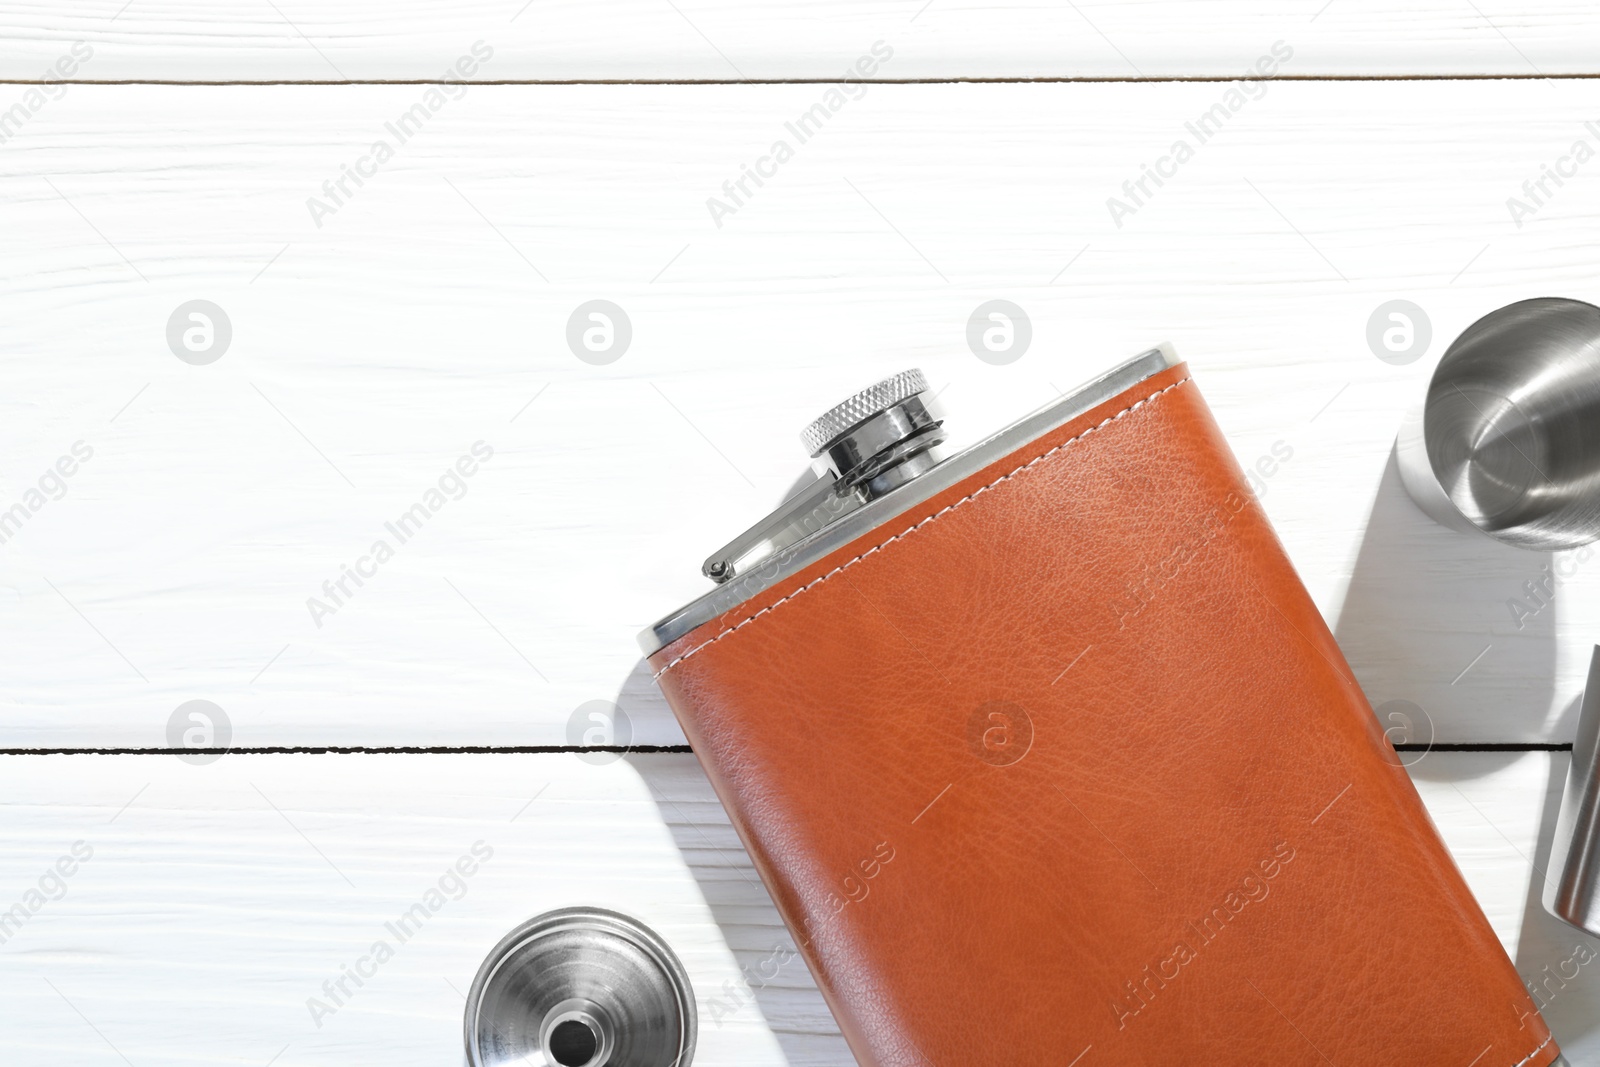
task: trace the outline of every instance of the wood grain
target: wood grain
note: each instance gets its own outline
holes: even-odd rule
[[[0,948],[0,993],[8,1003],[7,1063],[240,1062],[296,1067],[361,1061],[416,1065],[459,1062],[461,998],[484,954],[511,926],[550,907],[594,903],[637,915],[666,936],[689,970],[699,1005],[701,1044],[696,1064],[848,1065],[852,1062],[803,964],[793,961],[757,991],[739,976],[791,941],[692,756],[646,756],[595,767],[568,756],[228,756],[209,766],[190,766],[170,757],[0,757],[0,844],[8,909],[78,840],[93,852]],[[1434,753],[1412,768],[1429,809],[1520,971],[1534,978],[1589,940],[1542,915],[1525,870],[1547,853],[1553,818],[1551,784],[1565,757]],[[307,1000],[330,1002],[320,987],[390,934],[384,926],[438,884],[440,874],[480,842],[493,853],[389,960],[316,1026]],[[1599,1052],[1600,980],[1586,969],[1549,1001],[1549,1020],[1577,1066]]]
[[[1256,470],[1265,507],[1375,703],[1411,702],[1401,741],[1521,741],[1565,738],[1600,619],[1600,563],[1570,558],[1552,604],[1521,623],[1508,605],[1551,559],[1454,535],[1424,520],[1385,471],[1394,432],[1446,341],[1486,310],[1527,295],[1593,297],[1594,176],[1582,171],[1519,229],[1504,202],[1585,131],[1594,103],[1587,83],[1280,84],[1241,111],[1119,228],[1106,204],[1222,93],[1214,84],[879,86],[835,116],[718,226],[705,205],[819,99],[818,87],[480,87],[450,102],[317,227],[307,205],[425,92],[420,87],[76,87],[0,152],[0,345],[8,387],[0,397],[0,505],[41,503],[4,542],[0,746],[158,746],[179,703],[207,698],[228,711],[237,745],[565,744],[569,719],[589,700],[619,702],[639,743],[682,743],[640,664],[634,633],[705,588],[698,561],[782,498],[805,465],[793,433],[838,397],[908,364],[928,369],[959,447],[1158,339],[1177,343],[1244,465]],[[965,323],[978,304],[999,296],[1019,302],[1034,323],[1032,349],[1007,367],[981,363],[965,345]],[[1420,302],[1433,322],[1428,356],[1405,367],[1377,360],[1365,340],[1369,315],[1396,296]],[[606,367],[580,361],[565,341],[569,315],[596,296],[619,302],[633,322],[632,347]],[[197,297],[218,302],[232,322],[231,348],[205,367],[178,360],[165,337],[170,315]],[[387,531],[482,441],[492,457],[404,543]],[[328,616],[308,607],[382,538],[396,553]],[[79,440],[95,454],[46,499],[30,496],[55,465]]]
[[[580,904],[622,909],[666,937],[689,972],[701,1013],[699,1064],[842,1064],[851,1062],[802,963],[791,961],[757,991],[740,976],[790,941],[706,783],[688,757],[652,757],[597,767],[568,756],[230,757],[209,766],[189,766],[169,757],[26,757],[5,762],[3,784],[4,905],[17,904],[77,841],[92,854],[70,877],[47,881],[44,901],[19,929],[0,928],[0,979],[12,1001],[4,1042],[8,1064],[234,1062],[286,1066],[348,1062],[460,1063],[463,996],[488,950],[517,923],[551,908]],[[362,984],[324,991],[381,939],[394,953]],[[398,935],[388,927],[418,901],[433,911]],[[439,898],[427,899],[463,855],[477,865],[474,874],[445,880]]]
[[[623,0],[591,5],[570,0],[473,0],[444,6],[415,0],[380,5],[364,0],[317,4],[287,0],[256,6],[169,0],[106,0],[66,6],[57,0],[25,0],[7,8],[0,71],[8,78],[39,78],[78,40],[91,46],[94,58],[73,76],[97,80],[308,80],[437,79],[474,40],[485,40],[496,50],[486,77],[516,80],[607,79],[837,79],[879,39],[895,48],[895,60],[876,76],[895,78],[1240,77],[1278,39],[1297,51],[1291,73],[1310,76],[1545,75],[1595,72],[1600,22],[1592,5],[1563,0],[1526,4],[1421,0],[1399,5],[1371,0],[1309,0],[1285,5],[1253,0],[1049,3],[1039,0],[995,6],[954,4],[946,0],[799,3],[789,0],[724,3]]]
[[[162,747],[180,703],[220,703],[235,745],[567,744],[610,702],[627,711],[634,743],[683,741],[639,663],[633,632],[703,589],[697,561],[779,500],[804,467],[792,434],[815,413],[873,378],[916,363],[932,375],[960,446],[1141,347],[1166,338],[1186,356],[1292,556],[1396,742],[1568,740],[1600,615],[1600,562],[1509,551],[1435,528],[1405,499],[1387,457],[1396,427],[1447,341],[1482,312],[1527,295],[1595,298],[1595,163],[1556,186],[1543,175],[1581,140],[1600,147],[1594,83],[1549,77],[1599,74],[1600,19],[1591,4],[1341,0],[1045,4],[572,2],[264,4],[22,0],[0,21],[0,433],[0,747]],[[0,908],[17,903],[77,840],[95,852],[1,949],[6,1063],[458,1063],[461,991],[498,936],[534,912],[576,902],[608,905],[644,917],[684,956],[701,1006],[701,1064],[841,1065],[851,1060],[802,965],[753,992],[739,974],[790,941],[692,757],[637,755],[595,766],[572,755],[245,756],[199,767],[155,756],[0,757]],[[1449,847],[1525,978],[1540,982],[1584,940],[1538,907],[1565,754],[1412,752],[1404,756]],[[1238,79],[1281,41],[1283,78],[1509,76],[1546,80],[1467,83],[1223,84],[830,85],[484,86],[61,86],[53,79],[251,82],[664,80],[837,82],[880,43],[870,79]],[[359,994],[316,1027],[306,1004],[477,841],[495,856]],[[306,606],[482,441],[495,452],[318,628]],[[1547,998],[1546,1013],[1574,1067],[1600,1063],[1600,988],[1589,968]],[[963,336],[974,307],[999,296],[1024,306],[1034,346],[1009,367],[980,363]],[[1368,316],[1397,297],[1427,310],[1434,339],[1417,363],[1391,367],[1368,350]],[[565,340],[573,309],[599,297],[626,308],[634,342],[615,364],[582,363]],[[215,364],[181,363],[165,337],[175,308],[201,298],[224,308],[234,339]],[[1144,174],[1182,140],[1194,151],[1159,188]],[[781,139],[795,151],[758,185],[746,176]],[[1546,604],[1527,597],[1546,565],[1563,576]],[[1189,129],[1221,105],[1220,133]],[[1507,198],[1534,206],[1518,226]]]

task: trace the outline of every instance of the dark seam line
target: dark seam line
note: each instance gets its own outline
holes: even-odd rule
[[[1399,752],[1515,752],[1555,751],[1570,752],[1574,745],[1570,742],[1563,743],[1551,742],[1514,742],[1502,743],[1480,742],[1466,742],[1462,743],[1403,743],[1392,746]]]
[[[0,77],[0,84],[42,86],[50,85],[119,86],[131,85],[219,87],[412,85],[527,86],[637,85],[654,86],[827,85],[839,84],[842,79],[825,77],[733,79],[717,78],[654,78],[476,79],[460,82],[445,82],[438,79],[311,79],[207,80],[139,78],[117,79],[64,79],[53,81]],[[1250,80],[1275,82],[1403,82],[1600,80],[1600,72],[1531,73],[1289,74],[1250,79],[1237,75],[1109,76],[977,76],[862,79],[861,85],[1001,84],[1151,84],[1228,83]]]
[[[586,746],[554,745],[499,746],[483,745],[444,746],[331,746],[277,746],[231,747],[219,751],[228,754],[246,755],[343,754],[468,754],[479,755],[587,753],[603,752],[626,754],[689,754],[694,750],[688,745]],[[1465,742],[1436,744],[1406,743],[1393,746],[1398,752],[1499,752],[1572,751],[1572,743],[1542,742]],[[209,750],[150,747],[62,748],[0,748],[0,756],[67,755],[192,755]]]

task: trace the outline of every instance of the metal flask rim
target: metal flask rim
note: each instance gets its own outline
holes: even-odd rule
[[[743,577],[718,586],[640,632],[637,642],[647,657],[796,573],[874,528],[884,524],[1005,455],[1081,415],[1140,382],[1180,364],[1172,345],[1163,343],[1119,363],[1075,389],[961,451],[944,458],[911,480],[832,522],[766,560]]]

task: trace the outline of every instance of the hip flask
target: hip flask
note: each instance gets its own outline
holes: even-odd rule
[[[801,436],[819,468],[817,481],[703,562],[714,587],[640,636],[650,666],[858,1060],[867,1067],[973,1064],[1340,1063],[1545,1067],[1559,1056],[1551,1035],[1429,820],[1416,791],[1249,487],[1185,365],[1166,347],[1145,352],[958,454],[940,457],[944,433],[916,371],[879,382],[822,415]]]

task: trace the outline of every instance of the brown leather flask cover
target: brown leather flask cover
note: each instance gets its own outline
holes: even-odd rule
[[[1452,861],[1325,624],[1286,557],[1184,365],[1177,364],[1025,446],[659,650],[650,663],[859,1061],[871,1067],[967,1067],[975,1064],[1542,1067],[1558,1056],[1551,1035]]]

